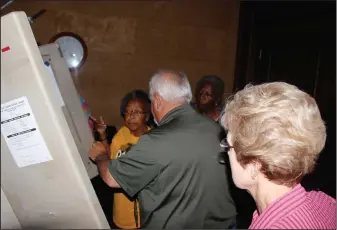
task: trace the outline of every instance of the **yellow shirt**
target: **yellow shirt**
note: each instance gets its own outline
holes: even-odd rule
[[[114,195],[113,214],[113,218],[114,222],[119,228],[128,229],[134,229],[140,227],[140,218],[139,205],[137,201],[136,201],[138,217],[138,226],[136,226],[135,215],[135,201],[131,201],[122,193],[115,193]],[[134,145],[138,142],[139,138],[131,134],[130,130],[124,125],[116,134],[112,140],[110,147],[111,156],[109,157],[112,159],[116,159],[125,153],[125,151],[131,146],[129,145]]]

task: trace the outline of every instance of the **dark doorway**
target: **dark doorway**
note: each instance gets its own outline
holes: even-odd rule
[[[242,1],[240,7],[239,32],[238,37],[237,58],[235,76],[234,91],[241,89],[249,83],[255,84],[273,81],[284,81],[295,85],[313,96],[319,105],[321,113],[327,127],[327,140],[325,148],[319,157],[315,172],[304,178],[302,185],[309,190],[320,190],[336,198],[336,1],[285,1],[281,2],[275,1],[262,2],[252,1]],[[255,207],[247,206],[242,208],[242,203],[252,204],[250,199],[246,202],[241,201],[238,208],[239,214],[243,212],[243,224],[240,228],[247,228],[250,222],[252,213]]]

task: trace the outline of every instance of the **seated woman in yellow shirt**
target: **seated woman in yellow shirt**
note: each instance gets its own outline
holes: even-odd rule
[[[146,92],[139,90],[134,90],[126,95],[122,100],[120,109],[121,115],[124,120],[124,125],[116,134],[113,138],[110,147],[110,155],[111,159],[115,159],[127,153],[130,148],[138,142],[139,137],[149,131],[150,129],[146,124],[148,123],[151,115],[151,105]],[[114,223],[118,228],[127,229],[134,229],[140,227],[140,216],[138,201],[132,201],[123,193],[114,193],[113,218]],[[98,132],[103,131],[105,126],[103,120],[98,129]]]

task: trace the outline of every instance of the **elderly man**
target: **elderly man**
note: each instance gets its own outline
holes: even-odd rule
[[[183,74],[172,71],[160,71],[152,76],[150,83],[150,89],[151,109],[158,127],[154,129],[140,138],[138,144],[123,156],[115,160],[110,161],[102,144],[94,143],[90,151],[90,158],[96,162],[101,177],[110,187],[120,187],[131,197],[138,198],[140,207],[141,228],[220,228],[225,229],[234,227],[236,223],[236,211],[234,203],[230,195],[224,166],[218,163],[217,158],[221,151],[219,137],[222,130],[217,123],[197,113],[189,104],[192,97],[191,88],[187,77]]]

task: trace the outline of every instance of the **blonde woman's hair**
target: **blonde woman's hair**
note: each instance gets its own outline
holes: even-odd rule
[[[229,99],[221,118],[221,123],[223,127],[231,133],[233,146],[240,164],[244,166],[249,163],[258,162],[261,164],[261,172],[270,180],[279,184],[291,186],[299,183],[304,175],[310,173],[314,168],[318,156],[325,144],[326,138],[326,128],[320,114],[319,109],[315,101],[311,96],[292,85],[282,82],[274,82],[254,86],[249,85]]]

